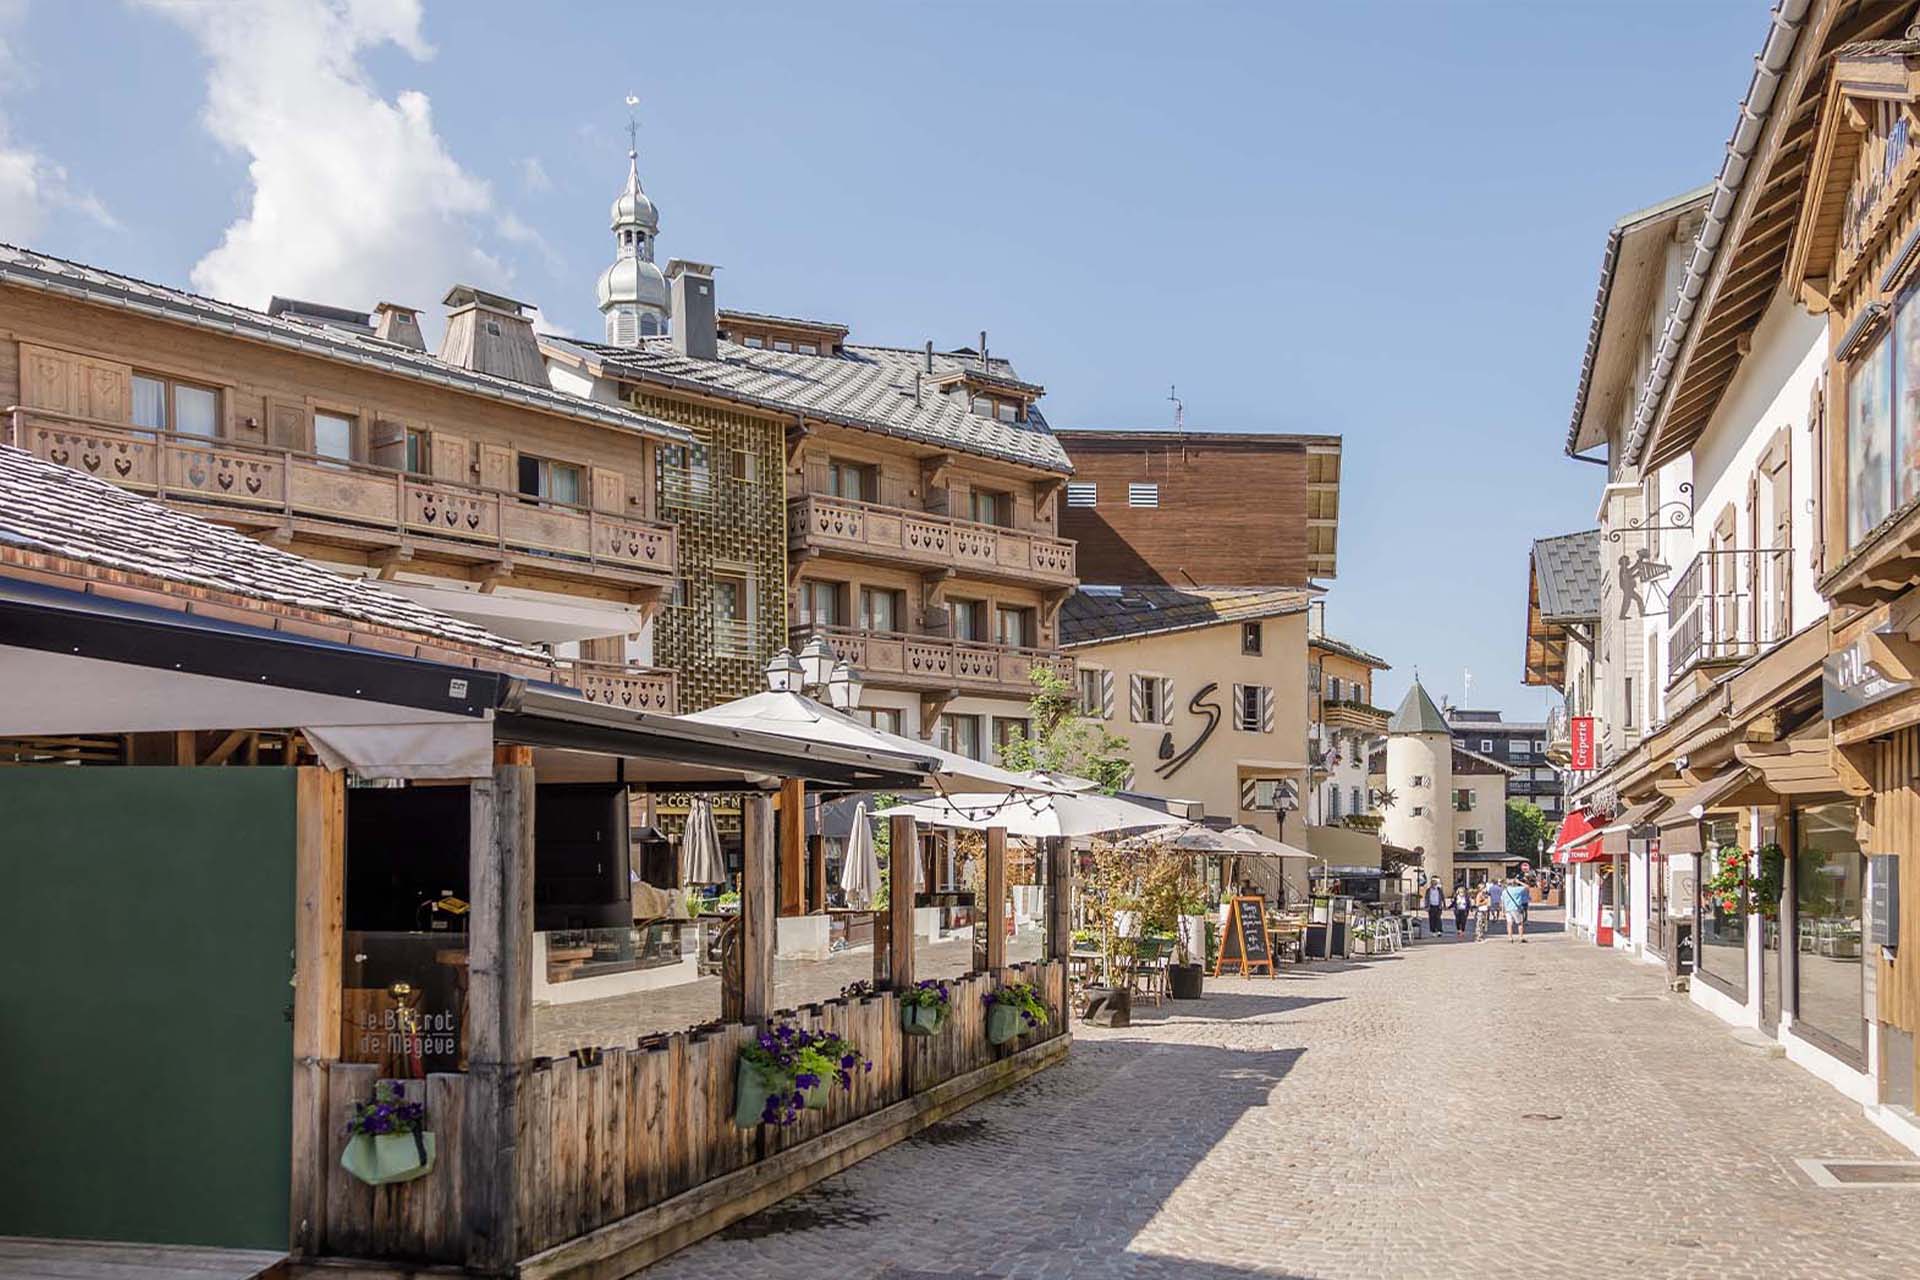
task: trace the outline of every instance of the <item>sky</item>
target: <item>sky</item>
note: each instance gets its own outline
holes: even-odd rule
[[[274,293],[363,308],[385,299],[433,310],[456,280],[532,302],[550,330],[594,334],[593,281],[613,255],[606,210],[624,180],[628,94],[639,97],[641,179],[661,211],[660,254],[718,263],[720,305],[841,321],[857,343],[989,345],[1049,391],[1041,406],[1055,427],[1168,427],[1175,385],[1191,430],[1333,432],[1345,438],[1338,575],[1328,593],[1328,631],[1390,659],[1374,700],[1393,707],[1416,671],[1435,696],[1537,719],[1550,694],[1521,684],[1528,545],[1535,538],[1593,526],[1600,473],[1561,454],[1608,228],[1621,215],[1709,181],[1717,171],[1768,20],[1766,0],[1547,0],[1301,3],[568,3],[541,7],[487,0],[0,0],[0,239],[258,307]]]

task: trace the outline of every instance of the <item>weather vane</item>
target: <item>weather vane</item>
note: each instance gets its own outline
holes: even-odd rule
[[[629,110],[629,122],[630,156],[637,156],[637,135],[638,125],[635,110],[639,104],[639,97],[629,92],[625,97],[625,103]]]

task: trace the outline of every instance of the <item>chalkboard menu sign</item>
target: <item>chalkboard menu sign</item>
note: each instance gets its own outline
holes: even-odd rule
[[[1265,901],[1261,895],[1243,895],[1231,900],[1226,924],[1221,938],[1214,971],[1216,977],[1225,972],[1237,972],[1249,976],[1263,970],[1269,977],[1275,973],[1270,943],[1266,928]]]

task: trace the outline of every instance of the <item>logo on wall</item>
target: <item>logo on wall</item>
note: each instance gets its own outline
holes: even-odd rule
[[[1163,762],[1153,770],[1160,778],[1169,779],[1181,770],[1201,749],[1215,731],[1223,715],[1216,701],[1202,701],[1217,690],[1219,682],[1209,682],[1194,693],[1189,701],[1188,709],[1191,713],[1205,717],[1207,722],[1193,742],[1183,750],[1176,753],[1171,731],[1164,733],[1157,754]]]
[[[1589,771],[1595,768],[1595,718],[1591,716],[1578,716],[1570,718],[1569,725],[1570,751],[1569,768],[1576,771]]]
[[[1667,612],[1668,593],[1664,583],[1672,572],[1672,566],[1657,558],[1653,551],[1662,532],[1691,528],[1693,513],[1690,496],[1693,488],[1689,481],[1677,485],[1679,497],[1662,504],[1643,518],[1634,518],[1621,528],[1610,530],[1607,536],[1609,542],[1620,549],[1616,559],[1616,586],[1620,596],[1619,619],[1625,620],[1635,616],[1661,616]]]

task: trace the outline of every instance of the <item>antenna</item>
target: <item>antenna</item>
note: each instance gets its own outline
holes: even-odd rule
[[[1181,438],[1182,456],[1183,463],[1187,461],[1186,446],[1184,439],[1184,404],[1177,395],[1177,388],[1176,384],[1170,384],[1168,400],[1174,405],[1174,429]]]

